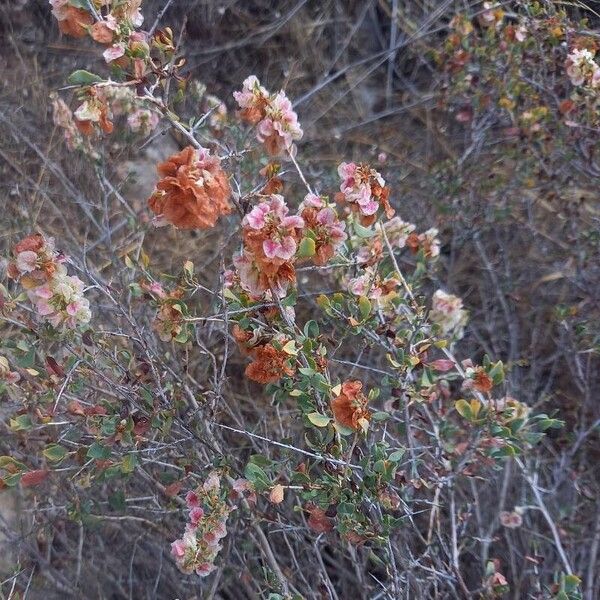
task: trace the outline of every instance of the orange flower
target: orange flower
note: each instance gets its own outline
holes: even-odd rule
[[[362,426],[364,422],[370,420],[370,414],[367,408],[368,399],[362,392],[363,383],[357,380],[344,382],[342,385],[340,394],[331,401],[331,407],[335,420],[343,426],[357,430]]]
[[[69,36],[77,38],[81,38],[87,36],[87,28],[92,25],[94,21],[92,16],[85,10],[81,8],[76,8],[70,5],[62,8],[58,22],[59,28],[62,33]]]
[[[111,29],[105,21],[97,21],[91,28],[91,36],[96,42],[107,45],[112,43],[115,33],[113,29]]]
[[[173,155],[158,166],[158,171],[161,176],[155,191],[148,201],[151,210],[168,222],[179,228],[186,229],[205,229],[213,227],[220,216],[231,212],[229,201],[231,192],[227,176],[220,166],[220,161],[218,157],[211,156],[208,150],[204,148],[196,149],[189,145],[179,153]]]
[[[246,367],[245,373],[248,378],[259,383],[264,384],[272,383],[278,380],[285,375],[292,376],[296,370],[288,365],[289,356],[281,350],[276,349],[271,343],[253,348],[250,353],[253,358],[253,362]]]
[[[475,388],[479,391],[483,393],[489,393],[493,386],[493,381],[491,377],[480,367],[478,367],[473,378],[473,384]]]

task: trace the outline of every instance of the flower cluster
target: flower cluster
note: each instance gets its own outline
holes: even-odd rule
[[[295,283],[295,273],[294,260],[304,225],[303,219],[296,215],[289,215],[289,209],[282,196],[274,194],[253,208],[242,220],[244,248],[241,253],[234,258],[234,264],[238,273],[241,287],[253,297],[259,298],[272,291],[281,298],[285,295],[290,283]]]
[[[9,266],[8,272],[11,277],[20,281],[39,316],[57,328],[62,325],[72,328],[88,323],[91,317],[89,302],[84,296],[84,283],[76,276],[69,276],[65,265],[66,257],[55,251],[53,239],[46,239],[40,234],[32,234],[15,245],[13,252],[15,259]]]
[[[127,122],[132,132],[138,132],[145,136],[151,133],[157,126],[159,122],[159,117],[157,113],[145,108],[137,108],[127,116]]]
[[[270,94],[260,83],[256,76],[252,75],[246,78],[241,91],[234,92],[234,97],[241,109],[241,118],[248,123],[256,126],[256,137],[264,145],[268,155],[285,157],[289,153],[295,154],[295,147],[294,142],[302,138],[303,132],[291,103],[284,92],[280,91],[276,94]]]
[[[347,238],[345,222],[340,221],[334,208],[330,206],[324,197],[308,193],[299,207],[299,213],[306,227],[305,234],[314,244],[313,262],[317,265],[324,265],[332,259],[338,248]]]
[[[82,147],[83,139],[80,131],[73,117],[73,113],[66,103],[60,97],[52,96],[53,117],[53,121],[55,125],[63,130],[65,140],[67,147],[71,150]]]
[[[384,240],[384,235],[388,241],[392,248],[400,250],[407,247],[409,238],[416,228],[414,224],[403,221],[400,217],[396,216],[382,224],[381,229],[376,231],[375,235],[363,242],[360,246],[357,253],[357,262],[361,265],[373,265],[379,262],[383,258]]]
[[[74,111],[75,123],[80,132],[87,136],[92,135],[98,126],[103,133],[111,134],[114,128],[111,118],[110,107],[104,95],[98,92],[97,88],[91,88],[87,93],[87,97],[79,107]]]
[[[368,403],[368,399],[362,391],[363,383],[357,380],[342,382],[340,393],[331,400],[331,409],[335,419],[340,424],[354,430],[362,429],[364,432],[368,427],[368,423],[370,419],[370,414],[367,407]]]
[[[171,544],[171,553],[178,567],[183,573],[190,574],[194,572],[203,578],[216,569],[214,562],[221,548],[220,540],[227,535],[227,520],[234,507],[229,506],[223,496],[221,488],[221,479],[217,473],[213,472],[208,477],[203,484],[186,495],[186,503],[189,510],[188,520],[182,538],[175,541]]]
[[[373,302],[380,308],[387,308],[394,298],[398,297],[397,289],[400,283],[394,276],[383,279],[379,273],[373,267],[367,267],[361,276],[350,279],[347,284],[348,291],[357,296],[366,297]]]
[[[422,250],[426,258],[433,259],[438,257],[440,253],[440,242],[438,236],[439,232],[437,228],[431,228],[421,234],[411,233],[406,240],[406,246],[415,254]]]
[[[220,166],[220,159],[210,153],[208,149],[202,147],[198,149],[188,146],[180,152],[171,156],[158,166],[158,172],[161,177],[154,192],[148,201],[150,209],[157,215],[156,224],[170,223],[179,228],[186,229],[204,229],[214,227],[218,218],[231,212],[229,201],[231,191],[227,176]]]
[[[252,362],[246,367],[245,374],[248,378],[262,384],[274,383],[284,376],[293,376],[296,371],[291,355],[286,353],[283,348],[289,340],[282,337],[269,340],[261,339],[257,331],[251,333],[243,330],[236,324],[232,332],[242,352],[252,358]]]
[[[88,35],[95,41],[108,47],[103,54],[106,62],[113,62],[124,56],[127,52],[133,57],[138,59],[142,56],[147,55],[149,50],[145,34],[134,30],[143,24],[143,17],[140,10],[141,0],[134,0],[118,1],[110,0],[101,2],[106,10],[101,13],[91,13],[87,8],[83,8],[80,3],[69,0],[50,0],[53,15],[57,19],[60,31],[64,34],[72,37],[81,38]]]
[[[594,53],[588,49],[573,49],[567,57],[565,64],[566,72],[574,86],[579,87],[600,88],[600,67],[594,59]]]
[[[439,326],[443,335],[453,335],[459,339],[462,335],[463,329],[466,324],[468,316],[466,311],[464,310],[461,298],[438,289],[434,294],[432,300],[432,308],[429,314],[430,320]]]
[[[128,86],[108,85],[88,88],[80,97],[81,104],[72,114],[64,102],[59,105],[57,99],[54,104],[55,123],[65,129],[65,138],[70,148],[74,145],[71,140],[74,136],[73,130],[74,126],[82,134],[90,136],[98,129],[107,134],[111,134],[114,128],[113,119],[122,115],[126,116],[126,122],[132,132],[148,136],[158,125],[160,118],[157,112],[146,107],[142,99],[138,98],[132,88]]]
[[[367,226],[375,222],[378,210],[382,207],[388,220],[395,214],[389,202],[389,189],[380,173],[368,165],[342,162],[338,168],[338,173],[341,179],[340,191],[336,195],[336,201],[349,204],[352,211],[357,213],[361,224]]]
[[[73,6],[68,0],[50,0],[50,4],[52,8],[52,13],[58,23],[60,31],[64,34],[72,37],[79,38],[85,37],[94,21],[92,15],[86,10],[82,8]]]

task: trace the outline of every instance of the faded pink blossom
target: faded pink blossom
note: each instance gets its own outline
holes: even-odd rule
[[[124,43],[117,43],[119,44],[114,44],[106,49],[103,53],[103,56],[106,62],[109,63],[114,61],[124,56],[126,47]]]

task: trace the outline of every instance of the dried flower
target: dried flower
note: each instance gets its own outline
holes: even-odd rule
[[[292,376],[295,372],[295,368],[290,365],[290,356],[283,351],[278,349],[271,343],[257,346],[251,349],[250,354],[253,360],[246,368],[245,375],[250,379],[259,383],[264,384],[272,383],[279,380],[282,376]]]
[[[504,511],[500,512],[499,517],[501,524],[505,527],[513,529],[518,528],[522,525],[523,521],[521,514],[515,510],[511,512]]]
[[[594,59],[594,53],[588,49],[574,49],[568,56],[565,62],[566,72],[574,86],[585,86],[593,88],[600,88],[600,67]]]
[[[434,294],[432,300],[432,309],[430,312],[430,319],[440,327],[443,335],[453,334],[457,338],[461,337],[468,318],[468,314],[463,308],[463,304],[462,299],[454,295],[446,293],[442,290],[437,290]]]
[[[292,263],[285,262],[276,267],[269,267],[268,272],[250,251],[244,251],[234,256],[233,261],[239,281],[241,287],[254,299],[270,297],[272,292],[279,298],[284,298],[291,283],[295,285],[296,279],[295,269]]]
[[[315,252],[313,260],[316,265],[324,265],[334,256],[337,249],[347,238],[345,230],[345,223],[339,220],[337,213],[334,208],[327,203],[323,197],[308,193],[299,207],[299,213],[315,244]]]
[[[128,114],[127,121],[128,125],[132,131],[140,133],[145,136],[151,133],[157,126],[159,122],[159,116],[156,112],[143,108],[139,108]]]
[[[394,212],[389,203],[389,190],[381,174],[367,165],[343,162],[338,167],[338,173],[341,179],[340,191],[336,195],[336,201],[348,203],[353,211],[357,213],[363,225],[371,225],[376,219],[376,214],[380,207],[384,209],[387,219],[391,218]]]
[[[342,382],[341,393],[331,401],[331,407],[335,420],[342,425],[349,428],[357,430],[361,428],[366,431],[370,417],[370,414],[367,408],[368,399],[362,391],[363,383],[357,380]]]
[[[220,542],[227,534],[227,520],[234,507],[229,506],[221,493],[221,477],[215,472],[211,472],[204,484],[186,494],[186,500],[189,510],[188,520],[183,536],[171,543],[171,554],[180,570],[187,574],[195,573],[203,578],[216,569],[214,562],[221,548]]]
[[[89,301],[83,297],[85,284],[76,276],[69,276],[64,263],[66,258],[55,251],[54,241],[39,234],[34,234],[25,238],[15,245],[13,252],[15,260],[9,264],[8,273],[11,278],[18,279],[27,292],[28,297],[39,316],[57,328],[63,325],[72,328],[88,323],[91,317]]]
[[[253,125],[257,125],[257,139],[264,144],[269,155],[285,157],[287,153],[295,153],[295,148],[293,142],[302,138],[303,132],[299,124],[297,115],[293,109],[290,101],[282,90],[273,96],[263,87],[255,76],[249,76],[243,83],[243,90],[234,92],[234,97],[242,110],[240,115],[243,120]]]
[[[205,148],[195,149],[189,145],[179,153],[173,155],[157,167],[161,178],[156,186],[156,190],[148,201],[151,209],[155,214],[179,228],[188,229],[204,229],[213,227],[220,216],[231,213],[229,201],[231,191],[225,172],[221,169],[219,158],[214,156]]]
[[[77,38],[81,38],[87,35],[88,28],[93,24],[94,20],[91,14],[86,10],[82,8],[77,8],[69,4],[68,0],[50,0],[50,4],[52,8],[52,13],[57,20],[61,32],[66,35]]]

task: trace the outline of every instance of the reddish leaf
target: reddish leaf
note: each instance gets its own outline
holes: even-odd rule
[[[172,497],[176,496],[180,492],[183,485],[183,481],[177,481],[165,487],[165,493],[168,497]]]
[[[450,371],[454,368],[455,364],[452,360],[444,359],[438,359],[431,362],[426,365],[437,371],[444,372]]]
[[[322,509],[318,507],[314,507],[310,509],[310,515],[308,520],[308,524],[311,529],[317,533],[325,533],[330,531],[333,529],[333,525],[330,520]]]
[[[575,107],[575,103],[570,99],[566,99],[562,101],[561,101],[559,105],[559,110],[562,115],[567,114],[572,111]]]
[[[70,414],[75,415],[83,416],[85,415],[85,411],[83,406],[76,400],[73,400],[67,405],[67,409]]]
[[[100,405],[95,405],[90,407],[86,407],[84,410],[84,414],[88,416],[103,416],[107,414],[107,412],[106,408]]]
[[[38,485],[44,481],[47,477],[50,472],[47,470],[34,470],[23,474],[20,481],[23,487],[32,487]]]
[[[141,417],[135,423],[133,430],[136,436],[141,436],[145,434],[150,428],[150,420],[145,417]]]
[[[45,360],[46,368],[49,374],[53,374],[61,378],[65,376],[65,372],[63,368],[57,362],[52,356],[47,356]]]

